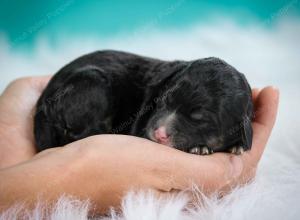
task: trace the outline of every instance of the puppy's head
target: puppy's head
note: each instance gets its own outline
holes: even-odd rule
[[[251,121],[246,119],[252,115],[252,107],[251,90],[244,76],[232,67],[223,61],[216,58],[209,58],[191,62],[184,68],[180,71],[168,82],[166,87],[156,99],[156,109],[149,120],[146,129],[147,137],[159,143],[167,145],[186,151],[194,147],[207,146],[215,151],[225,150],[224,148],[242,141],[247,142],[242,144],[251,146],[252,135]]]

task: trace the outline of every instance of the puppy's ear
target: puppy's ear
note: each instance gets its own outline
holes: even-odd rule
[[[177,74],[183,71],[186,67],[187,65],[184,63],[180,61],[174,61],[176,62],[162,63],[158,65],[154,68],[152,70],[148,76],[149,78],[149,82],[148,86],[153,86],[153,87],[157,86],[161,86],[163,84],[168,80],[169,80],[174,77],[179,77],[180,74]]]
[[[241,129],[241,132],[242,144],[245,150],[251,149],[252,144],[253,132],[251,123],[251,119],[248,117],[247,116],[243,122]]]

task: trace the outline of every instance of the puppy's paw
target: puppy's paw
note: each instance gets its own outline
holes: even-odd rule
[[[208,146],[204,146],[202,147],[194,147],[190,149],[189,148],[189,153],[200,155],[208,155],[213,153],[213,150],[207,147]]]
[[[187,151],[192,154],[196,154],[200,155],[201,149],[200,147],[195,147],[191,148]]]
[[[233,154],[240,155],[244,153],[244,149],[243,146],[234,146],[230,148],[229,151],[229,152]]]

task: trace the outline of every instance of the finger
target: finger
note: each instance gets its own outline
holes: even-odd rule
[[[254,115],[254,120],[252,125],[253,127],[253,145],[256,146],[265,145],[268,139],[275,122],[278,108],[279,98],[279,91],[273,87],[265,87],[261,92],[256,102],[257,104],[257,109]]]
[[[253,137],[252,150],[248,152],[253,163],[257,162],[260,158],[264,150],[275,122],[278,108],[279,96],[279,91],[273,87],[267,87],[262,90],[257,98],[256,102],[257,106],[257,109],[254,116],[254,120],[252,124],[253,130]]]
[[[258,163],[263,153],[270,135],[272,129],[275,122],[277,113],[279,97],[279,91],[273,87],[266,87],[261,91],[256,100],[257,108],[256,114],[254,118],[254,122],[252,123],[253,131],[253,136],[252,149],[244,153],[241,157],[244,166],[242,175],[239,180],[239,184],[247,182],[252,179],[255,174]]]
[[[255,146],[251,152],[256,155],[260,155],[262,152],[270,133],[275,121],[277,112],[279,96],[279,91],[273,87],[269,86],[259,91],[255,89],[253,92],[253,96],[255,104],[254,119],[252,124],[253,130],[253,142],[252,146]]]
[[[270,86],[265,88],[260,92],[260,93],[256,101],[257,107],[257,109],[254,115],[254,121],[265,126],[269,128],[272,128],[274,124],[276,117],[279,99],[279,90],[274,87]]]

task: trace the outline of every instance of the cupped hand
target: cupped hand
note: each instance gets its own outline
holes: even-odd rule
[[[74,142],[61,148],[56,148],[44,151],[31,158],[35,153],[33,145],[32,124],[32,115],[35,103],[49,78],[44,77],[29,79],[32,80],[37,79],[35,86],[21,85],[25,87],[11,85],[0,98],[0,115],[1,129],[6,128],[12,132],[6,132],[9,151],[15,154],[17,150],[24,151],[23,155],[27,155],[21,161],[27,157],[27,161],[3,170],[0,174],[6,181],[2,181],[0,188],[5,189],[1,194],[5,195],[5,204],[26,198],[31,201],[42,195],[45,199],[53,201],[62,194],[70,194],[80,198],[88,198],[97,206],[96,210],[104,211],[110,206],[119,204],[122,197],[128,190],[150,188],[160,192],[170,192],[174,190],[184,190],[195,184],[207,193],[218,191],[226,191],[239,184],[243,184],[254,177],[259,161],[266,145],[276,118],[279,95],[279,91],[271,87],[253,91],[253,100],[255,108],[255,117],[252,124],[254,133],[252,149],[239,156],[225,153],[217,153],[207,156],[202,156],[190,154],[144,139],[125,135],[98,135]],[[13,184],[19,180],[23,182],[23,187],[22,191],[15,190],[20,186]],[[0,147],[0,153],[6,148]],[[31,179],[26,178],[30,173]]]
[[[94,184],[93,181],[84,181],[92,178],[96,182],[101,182],[101,188],[107,189],[106,193],[97,194],[97,191],[90,192],[90,195],[99,195],[95,200],[100,202],[105,207],[118,203],[122,194],[130,189],[139,188],[152,188],[159,192],[169,192],[187,189],[194,185],[198,186],[203,192],[208,194],[214,192],[227,192],[235,186],[245,184],[255,176],[257,167],[271,133],[276,118],[279,98],[279,91],[273,87],[267,87],[261,90],[253,89],[253,100],[255,108],[254,119],[252,124],[253,128],[253,142],[252,149],[243,153],[242,155],[237,155],[225,153],[217,153],[207,156],[202,156],[185,153],[175,149],[140,138],[122,135],[102,135],[91,137],[69,145],[68,147],[72,148],[80,147],[81,151],[86,153],[86,162],[85,173],[81,179],[79,186],[86,186],[85,189],[92,189]]]

